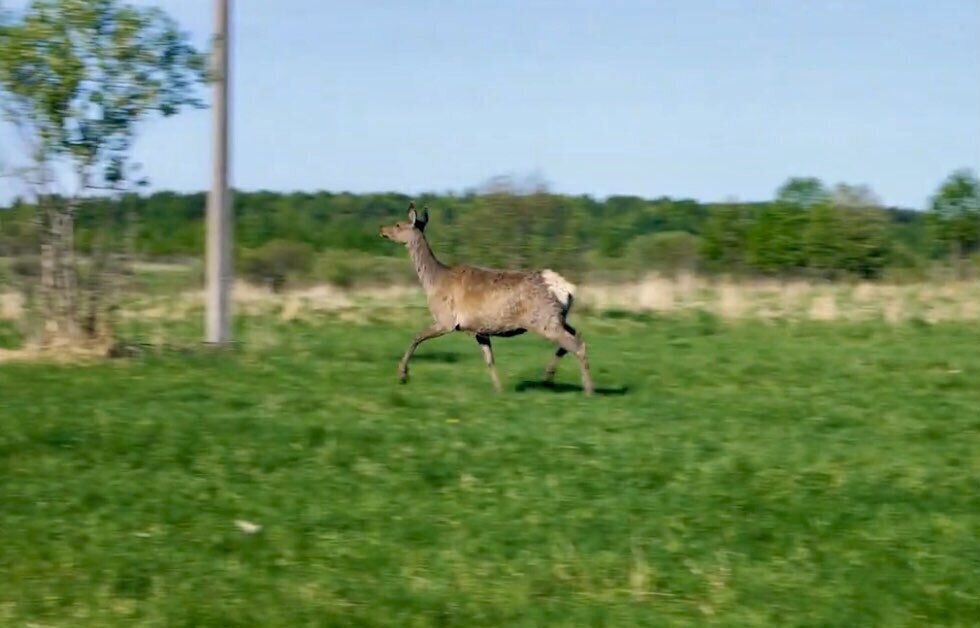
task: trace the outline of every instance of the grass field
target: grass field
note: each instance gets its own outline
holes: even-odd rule
[[[507,392],[494,396],[476,344],[465,336],[448,336],[420,347],[407,387],[396,382],[396,361],[425,314],[414,310],[369,312],[348,323],[340,312],[286,322],[269,316],[240,319],[235,350],[211,353],[193,346],[193,322],[156,322],[173,344],[126,359],[68,364],[9,362],[0,366],[0,624],[12,626],[651,626],[678,625],[871,626],[976,625],[980,612],[980,336],[976,323],[724,322],[707,313],[662,318],[617,312],[575,319],[588,340],[599,396],[588,400],[579,395],[577,366],[566,358],[553,391],[533,385],[552,351],[543,341],[528,337],[496,341],[497,364]]]

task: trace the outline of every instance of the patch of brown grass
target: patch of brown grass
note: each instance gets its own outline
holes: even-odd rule
[[[688,274],[675,277],[653,275],[633,283],[584,285],[579,291],[577,302],[598,311],[614,309],[669,314],[705,310],[728,320],[757,319],[789,319],[827,321],[882,320],[893,324],[917,317],[932,322],[951,320],[980,320],[980,284],[965,281],[930,284],[834,283],[799,280],[758,279],[752,280],[714,279]],[[247,315],[273,314],[282,320],[302,319],[326,312],[361,319],[354,311],[375,311],[424,306],[424,296],[419,286],[403,285],[348,290],[329,285],[320,285],[278,293],[243,282],[236,282],[233,288],[233,298],[236,310]],[[203,292],[186,292],[178,299],[133,311],[132,315],[182,317],[203,307]]]
[[[111,345],[107,343],[96,343],[89,345],[80,346],[72,345],[55,345],[47,347],[28,346],[17,349],[6,349],[0,348],[0,363],[18,361],[43,361],[55,363],[76,363],[82,361],[109,357],[112,349]]]
[[[940,284],[832,283],[801,280],[738,280],[683,276],[672,278],[653,275],[641,281],[614,285],[588,285],[580,290],[579,302],[598,310],[618,309],[667,313],[707,310],[727,320],[780,318],[825,321],[883,320],[893,324],[919,317],[930,322],[980,320],[980,282],[946,281]]]
[[[980,282],[952,281],[931,284],[835,283],[800,280],[739,280],[683,274],[676,277],[652,275],[640,281],[615,284],[588,284],[580,287],[577,303],[597,311],[615,309],[666,314],[708,311],[726,320],[773,319],[844,321],[880,320],[894,325],[916,318],[930,322],[953,321],[980,321]],[[383,287],[346,289],[324,284],[279,293],[238,280],[232,292],[235,314],[249,316],[273,316],[281,320],[315,320],[327,313],[357,323],[404,319],[426,305],[421,288],[415,285],[395,285]],[[193,290],[174,295],[136,296],[120,311],[121,316],[132,319],[169,321],[184,320],[200,315],[204,305],[203,290]],[[0,319],[16,320],[26,315],[23,298],[17,292],[0,293]],[[30,350],[6,352],[7,358],[33,355]]]
[[[23,295],[18,292],[5,292],[0,294],[0,319],[7,320],[18,320],[24,313],[24,309],[25,305]]]

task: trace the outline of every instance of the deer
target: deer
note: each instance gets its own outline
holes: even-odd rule
[[[580,334],[566,321],[574,299],[575,286],[556,272],[549,269],[521,271],[492,269],[469,265],[445,265],[436,258],[425,236],[429,218],[428,207],[418,214],[410,201],[406,221],[378,228],[380,237],[404,245],[413,263],[433,320],[432,324],[417,333],[407,348],[398,365],[399,381],[408,382],[408,364],[416,349],[424,342],[454,332],[472,334],[480,347],[494,390],[500,394],[501,384],[495,367],[491,337],[513,337],[530,331],[554,343],[558,347],[544,370],[544,385],[552,385],[560,359],[570,352],[579,360],[582,389],[587,397],[594,393],[586,351],[586,345]]]

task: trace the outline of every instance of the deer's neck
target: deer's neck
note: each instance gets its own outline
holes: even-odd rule
[[[446,271],[446,267],[436,258],[424,236],[420,235],[408,243],[408,250],[421,284],[427,293],[433,289],[441,275]]]

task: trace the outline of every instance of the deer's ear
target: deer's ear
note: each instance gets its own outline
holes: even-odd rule
[[[421,216],[416,217],[415,226],[421,230],[424,230],[429,220],[429,214],[428,209],[429,208],[425,207],[422,212]]]
[[[414,203],[409,203],[408,215],[407,213],[409,223],[414,226],[418,217],[415,209],[414,208]]]

